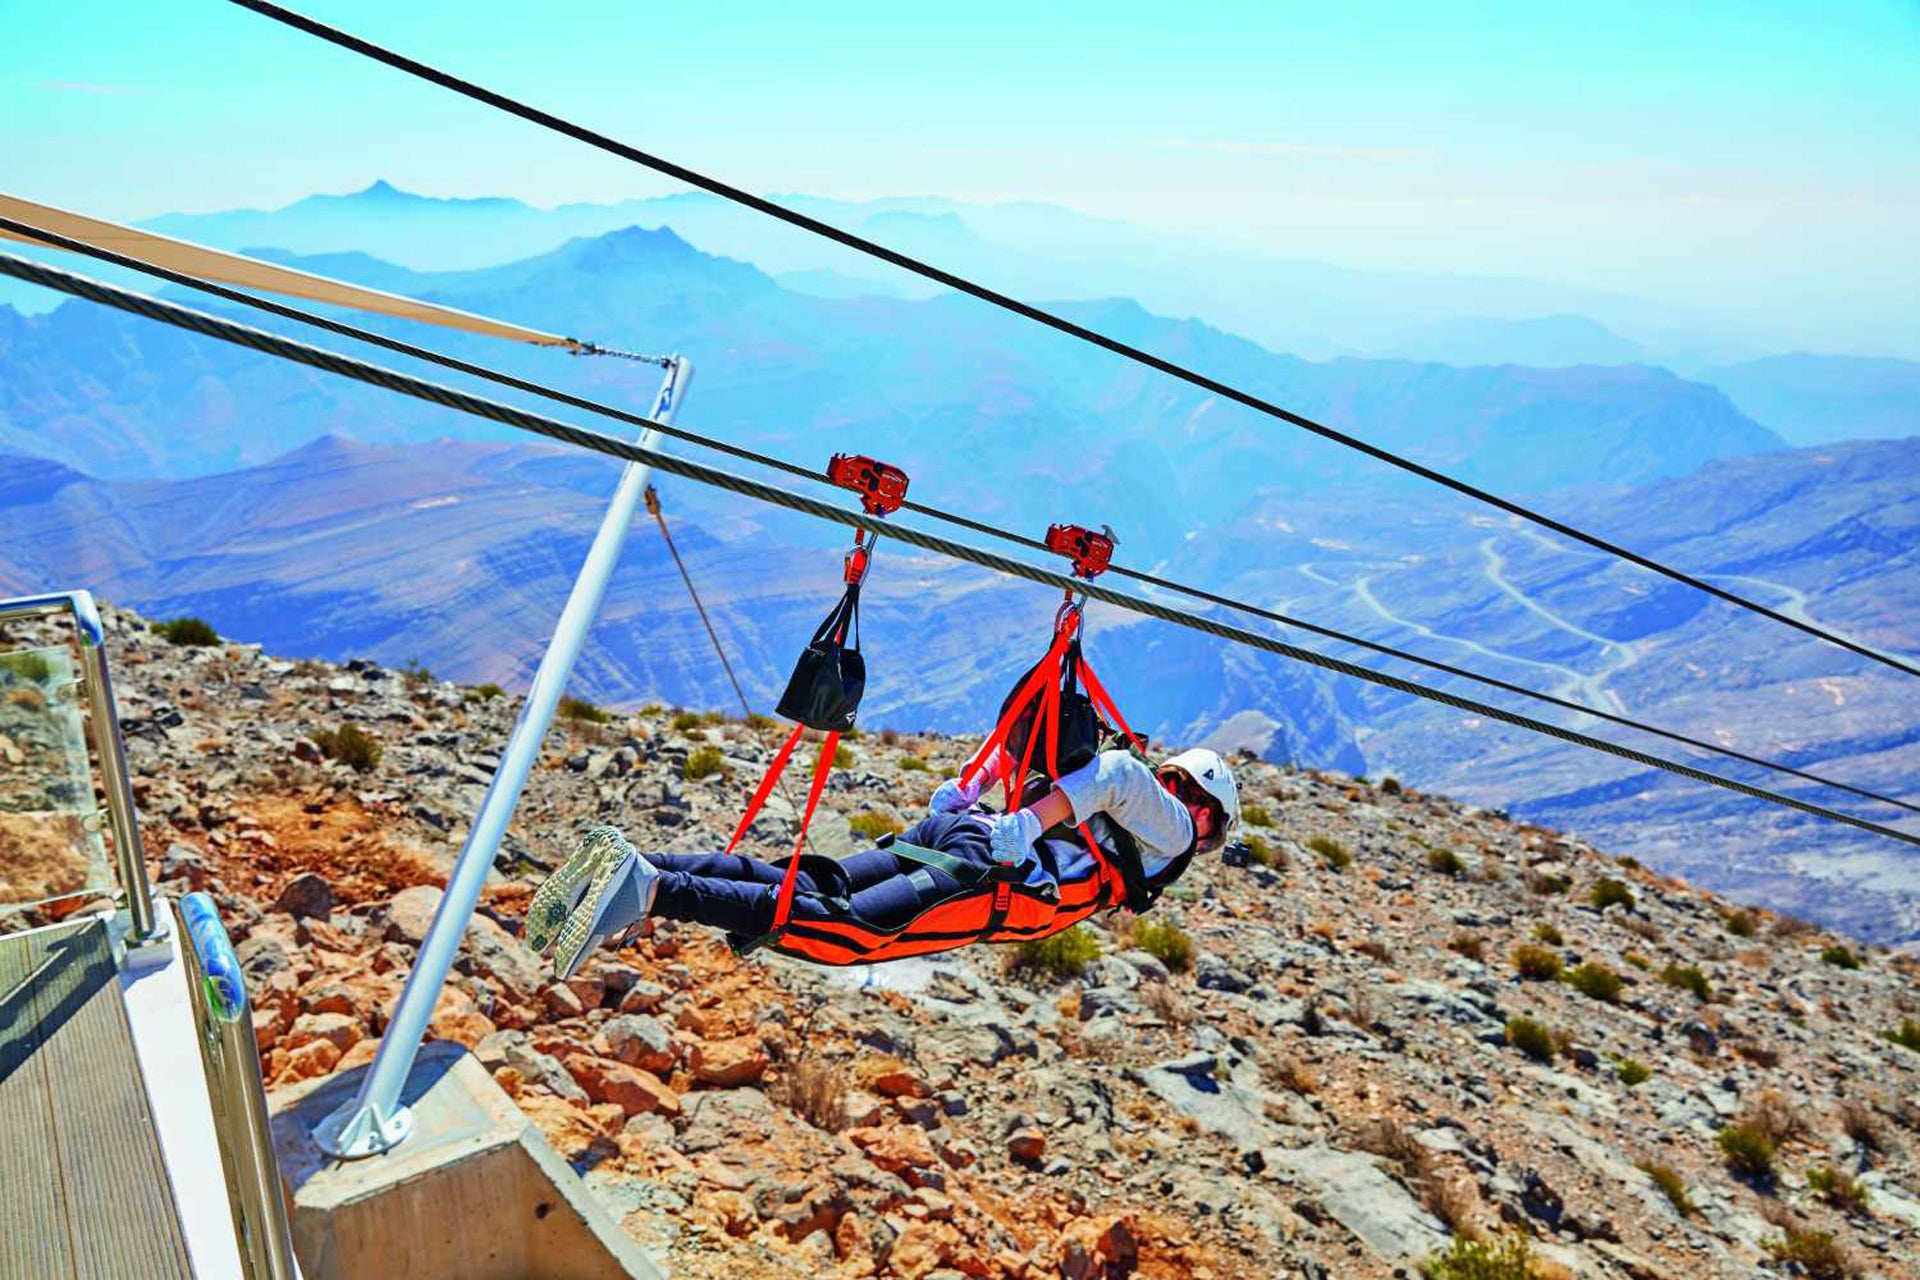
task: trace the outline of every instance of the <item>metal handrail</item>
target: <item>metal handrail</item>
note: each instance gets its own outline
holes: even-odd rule
[[[87,701],[89,731],[99,762],[117,874],[125,893],[132,926],[129,944],[138,947],[163,937],[146,871],[144,852],[106,654],[104,626],[90,592],[81,590],[0,601],[0,623],[66,614],[72,616],[81,644],[81,685]]]
[[[247,990],[237,958],[210,896],[198,891],[182,899],[176,907],[186,943],[181,948],[194,998],[192,1002],[228,1188],[234,1227],[248,1280],[297,1280],[291,1233],[279,1176]]]

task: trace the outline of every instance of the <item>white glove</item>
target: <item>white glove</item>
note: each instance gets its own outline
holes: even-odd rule
[[[1006,865],[1021,866],[1036,861],[1033,846],[1042,833],[1039,820],[1030,810],[1022,809],[1010,814],[1002,814],[994,820],[990,837],[991,847],[995,860]]]
[[[949,779],[942,782],[933,794],[929,804],[929,815],[935,815],[965,811],[977,803],[986,780],[985,773],[976,775],[971,783],[964,783],[959,779]]]

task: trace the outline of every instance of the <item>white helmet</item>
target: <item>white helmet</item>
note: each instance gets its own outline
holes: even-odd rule
[[[1218,803],[1225,820],[1210,847],[1223,846],[1240,829],[1241,813],[1238,789],[1226,762],[1217,752],[1202,747],[1185,751],[1166,760],[1160,767],[1178,769]]]

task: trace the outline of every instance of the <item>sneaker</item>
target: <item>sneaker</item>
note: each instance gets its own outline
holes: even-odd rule
[[[535,892],[527,914],[524,935],[526,943],[539,956],[545,956],[552,947],[568,917],[586,893],[591,879],[603,861],[616,862],[632,849],[613,826],[597,826],[588,831],[562,865],[549,875]]]
[[[615,833],[619,854],[605,856],[591,878],[585,894],[566,919],[552,948],[552,965],[556,981],[567,981],[596,947],[640,923],[651,908],[660,872],[635,852],[630,844]]]

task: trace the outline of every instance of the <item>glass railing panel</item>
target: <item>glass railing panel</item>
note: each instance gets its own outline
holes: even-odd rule
[[[105,841],[106,816],[99,808],[89,758],[78,663],[72,649],[63,646],[0,651],[0,913],[79,894],[112,895],[117,884]]]

